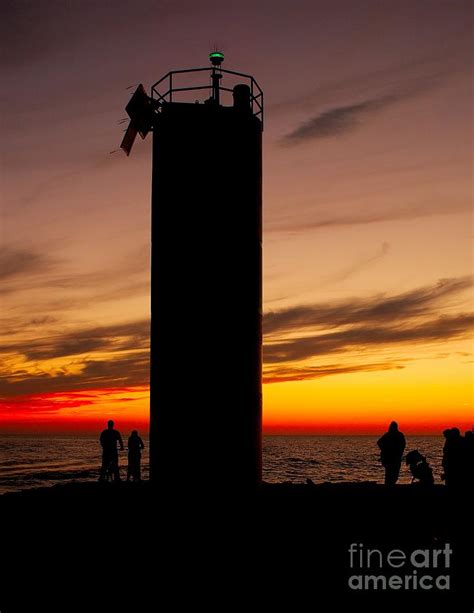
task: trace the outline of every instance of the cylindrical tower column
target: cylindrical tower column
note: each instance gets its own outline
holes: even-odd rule
[[[249,488],[258,485],[261,479],[262,265],[262,124],[245,103],[245,92],[237,91],[235,106],[226,107],[214,104],[164,103],[153,127],[152,240],[152,291],[150,475],[155,483],[217,487],[225,486]]]

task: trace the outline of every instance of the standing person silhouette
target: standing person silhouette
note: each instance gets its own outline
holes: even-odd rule
[[[465,465],[465,488],[474,488],[474,431],[470,430],[465,432],[464,441]]]
[[[401,465],[402,456],[406,446],[406,440],[404,435],[399,431],[397,422],[392,421],[387,432],[378,440],[377,444],[381,451],[380,460],[385,469],[385,485],[395,485],[398,479]]]
[[[129,481],[132,476],[134,481],[141,481],[141,452],[145,446],[137,430],[133,430],[128,440],[128,458],[127,481]]]
[[[461,436],[461,432],[457,427],[453,427],[444,431],[445,443],[443,449],[443,455],[442,464],[444,471],[442,478],[444,478],[446,485],[450,487],[460,488],[464,486],[467,474],[467,455],[468,444],[466,444],[466,439]]]
[[[100,438],[100,442],[102,449],[102,465],[100,473],[99,481],[107,480],[108,473],[112,475],[114,481],[120,481],[117,442],[120,446],[120,450],[124,449],[123,441],[120,432],[114,429],[114,422],[110,419],[107,424],[108,428],[102,431]]]

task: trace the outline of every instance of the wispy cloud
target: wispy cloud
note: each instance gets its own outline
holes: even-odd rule
[[[0,251],[1,285],[2,300],[5,307],[0,325],[2,337],[0,352],[1,394],[8,395],[83,388],[89,386],[113,386],[129,383],[134,385],[148,382],[149,346],[149,323],[145,300],[143,318],[128,322],[101,326],[84,324],[83,313],[101,303],[127,300],[145,296],[149,291],[149,244],[144,244],[126,254],[122,253],[116,261],[92,271],[82,270],[72,267],[68,261],[54,257],[38,247],[24,247],[6,246]]]
[[[367,348],[375,346],[388,346],[396,344],[415,344],[466,338],[474,327],[474,314],[461,314],[453,317],[440,317],[421,324],[376,327],[370,326],[356,326],[349,329],[330,333],[295,338],[278,343],[272,343],[265,346],[264,351],[264,359],[266,363],[273,363],[297,361],[344,351],[356,348]]]
[[[469,276],[452,279],[444,279],[433,285],[419,288],[393,296],[375,296],[365,299],[354,298],[338,302],[298,306],[267,313],[264,318],[265,343],[264,348],[265,378],[267,382],[305,379],[368,370],[382,370],[403,368],[399,360],[368,362],[361,355],[361,351],[369,355],[372,349],[385,350],[404,345],[409,347],[469,338],[474,327],[474,313],[451,313],[452,309],[459,305],[458,295],[472,287],[473,279]],[[338,355],[345,359],[328,365],[300,364],[306,360],[321,360],[330,355]],[[443,315],[443,310],[448,308],[449,312]]]
[[[3,286],[5,281],[15,280],[19,276],[29,276],[47,272],[51,270],[54,264],[51,258],[33,249],[20,248],[16,248],[9,246],[2,246],[0,249],[0,280]]]
[[[336,137],[356,129],[372,116],[396,104],[425,94],[437,87],[449,76],[449,72],[444,69],[421,74],[416,77],[407,75],[395,84],[389,82],[383,93],[375,93],[370,97],[365,97],[361,100],[334,105],[311,116],[300,124],[293,130],[284,136],[281,141],[281,145],[296,145],[310,140]],[[377,91],[377,87],[372,85],[373,90]]]
[[[347,374],[361,372],[369,372],[386,370],[402,369],[406,367],[400,363],[382,362],[377,363],[357,364],[328,364],[312,367],[286,367],[266,368],[263,378],[263,383],[278,383],[290,381],[300,381],[310,379],[315,379],[332,375]]]
[[[362,299],[353,298],[338,302],[304,305],[267,313],[264,318],[265,344],[264,348],[265,382],[290,381],[349,373],[404,368],[405,359],[367,359],[371,349],[392,348],[399,345],[409,346],[466,338],[474,326],[474,315],[469,313],[452,313],[453,308],[459,307],[459,295],[472,286],[472,276],[441,280],[435,284],[390,296],[381,295]],[[44,392],[147,384],[149,379],[149,319],[142,319],[106,326],[96,326],[52,332],[47,329],[26,343],[24,339],[11,337],[2,347],[3,366],[0,393],[6,397]],[[30,317],[30,324],[40,328],[57,322]],[[309,359],[325,361],[321,363],[303,363]],[[341,356],[327,363],[327,356]],[[441,314],[446,307],[450,309],[448,315]],[[361,351],[368,354],[363,358]]]
[[[45,322],[45,318],[56,319],[56,313],[113,300],[123,299],[129,296],[141,295],[149,291],[150,283],[149,275],[150,267],[150,246],[146,243],[125,256],[121,253],[117,260],[105,267],[90,271],[79,271],[71,267],[71,263],[43,252],[37,248],[14,248],[6,245],[0,252],[0,281],[1,279],[0,293],[14,301],[16,317],[20,325],[28,325],[31,321],[31,302],[33,294],[36,307],[36,317]],[[24,310],[24,318],[19,317]]]
[[[141,320],[115,325],[89,328],[36,338],[27,344],[21,340],[3,345],[2,352],[5,364],[0,383],[0,393],[6,396],[29,393],[81,389],[88,387],[107,387],[119,385],[135,385],[147,383],[149,375],[149,320]]]
[[[353,298],[333,303],[327,303],[298,306],[266,313],[264,317],[264,332],[268,335],[313,327],[323,328],[370,323],[374,324],[390,324],[404,322],[408,319],[433,314],[434,310],[439,308],[441,303],[467,289],[473,286],[473,279],[470,275],[458,278],[443,279],[432,285],[419,288],[392,296],[379,295],[364,299]]]
[[[383,242],[379,250],[372,256],[363,258],[351,265],[330,276],[323,279],[321,285],[324,286],[335,283],[341,282],[366,269],[382,259],[389,253],[390,249],[389,243]]]
[[[149,344],[149,320],[141,320],[115,325],[88,328],[84,330],[75,330],[63,334],[47,336],[43,339],[33,340],[31,344],[24,349],[26,357],[31,360],[43,360],[82,354],[99,350],[103,352],[109,351],[120,352],[137,349],[147,349]],[[3,348],[9,350],[8,346]]]
[[[451,41],[449,52],[441,51],[439,47],[433,51],[418,57],[408,56],[401,56],[398,61],[384,65],[369,71],[365,70],[343,77],[328,78],[310,87],[304,92],[292,96],[271,101],[266,107],[266,112],[273,115],[292,112],[296,110],[304,111],[313,109],[318,106],[332,106],[336,100],[340,100],[349,96],[363,98],[369,90],[374,94],[370,97],[379,97],[400,88],[404,89],[407,85],[426,84],[426,88],[430,88],[433,82],[439,83],[442,79],[446,79],[459,72],[470,70],[470,65],[468,51],[468,35],[456,41]]]
[[[362,120],[372,114],[392,105],[401,99],[396,96],[386,96],[379,98],[369,99],[359,103],[347,105],[331,108],[310,118],[302,123],[284,137],[282,144],[297,144],[309,140],[338,136],[354,129],[359,126]]]
[[[407,206],[400,205],[395,207],[385,208],[362,213],[342,212],[338,215],[330,213],[309,211],[305,214],[293,215],[267,222],[265,231],[275,233],[297,233],[312,230],[339,228],[395,221],[405,221],[442,215],[450,215],[470,212],[472,208],[471,202],[463,198],[455,198],[445,202],[422,202]]]
[[[118,354],[108,358],[91,356],[80,360],[81,372],[76,372],[79,362],[73,359],[64,362],[61,368],[52,373],[43,369],[39,364],[35,370],[30,371],[22,368],[20,363],[7,373],[1,373],[0,386],[0,397],[7,398],[27,394],[48,393],[86,389],[100,389],[104,387],[112,387],[124,385],[147,385],[149,381],[149,351],[143,351],[122,355]]]

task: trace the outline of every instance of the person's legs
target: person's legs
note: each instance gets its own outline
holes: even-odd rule
[[[112,458],[111,459],[110,466],[114,481],[119,481],[121,480],[120,476],[118,460],[118,454],[114,454]]]
[[[398,479],[401,466],[401,462],[392,462],[385,465],[385,485],[395,485]]]
[[[135,455],[131,455],[130,457],[129,455],[129,469],[130,473],[133,478],[134,481],[140,480],[140,457],[136,457]]]
[[[103,481],[107,480],[107,475],[109,464],[109,459],[107,455],[103,453],[102,456],[102,465],[100,471],[99,481]]]
[[[394,481],[393,482],[395,485],[399,478],[399,475],[401,467],[401,461],[396,461],[398,462],[394,462],[393,477]]]

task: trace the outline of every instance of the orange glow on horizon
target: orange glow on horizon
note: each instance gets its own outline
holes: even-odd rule
[[[303,410],[300,395],[317,405],[312,398],[315,388],[320,395],[322,388],[313,381],[264,385],[266,400],[263,423],[264,434],[273,435],[287,434],[302,435],[318,434],[325,435],[339,434],[346,435],[376,434],[385,430],[392,419],[398,420],[403,431],[414,434],[440,434],[445,427],[458,426],[462,431],[472,428],[471,408],[462,411],[446,411],[429,415],[422,411],[395,410],[390,407],[382,411],[361,410],[357,408],[357,398],[353,398],[355,409],[318,410],[316,406],[311,410]],[[113,419],[122,430],[137,428],[146,433],[149,426],[149,386],[131,386],[17,396],[0,402],[0,430],[6,433],[96,432],[102,429],[108,419]],[[287,406],[292,400],[300,409],[294,410],[282,409],[282,405]]]
[[[47,432],[94,431],[103,428],[106,421],[110,419],[121,423],[121,427],[148,429],[149,415],[149,386],[131,386],[125,387],[81,390],[77,391],[31,394],[0,400],[0,429],[6,432]]]

